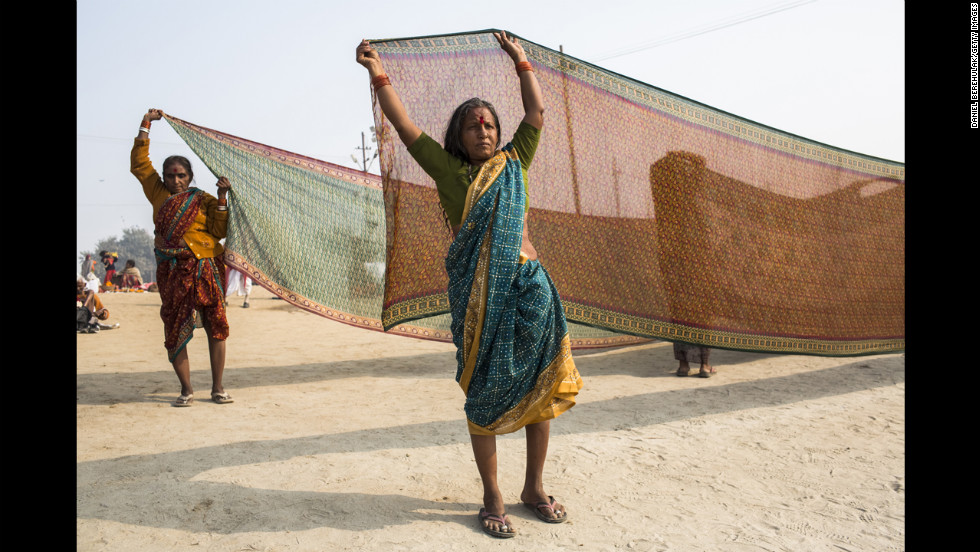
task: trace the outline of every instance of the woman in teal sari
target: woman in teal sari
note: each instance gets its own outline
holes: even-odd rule
[[[378,53],[364,40],[357,48],[357,61],[368,69],[380,107],[415,160],[435,182],[455,239],[446,257],[453,338],[457,348],[457,380],[466,395],[465,411],[475,458],[484,488],[484,506],[478,514],[482,530],[501,539],[515,536],[497,482],[496,435],[526,429],[527,465],[521,501],[543,521],[558,524],[567,520],[567,510],[544,490],[543,473],[550,433],[550,420],[572,407],[582,382],[571,355],[565,318],[556,288],[538,258],[527,231],[527,170],[533,158],[544,121],[544,106],[540,87],[521,45],[504,33],[494,33],[503,50],[513,59],[518,75],[525,114],[511,142],[501,148],[499,120],[492,104],[474,97],[456,108],[449,122],[443,146],[421,131],[411,120],[385,73]]]

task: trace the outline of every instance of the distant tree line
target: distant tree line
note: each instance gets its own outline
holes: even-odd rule
[[[121,273],[125,268],[127,260],[134,260],[143,277],[144,282],[155,282],[156,262],[154,251],[154,242],[152,234],[139,227],[134,226],[123,230],[123,234],[121,239],[115,236],[105,238],[97,242],[93,251],[82,251],[78,260],[79,271],[84,276],[88,273],[89,269],[83,266],[86,254],[96,261],[94,272],[99,279],[103,281],[105,274],[105,268],[99,255],[100,251],[114,252],[118,254],[116,265],[117,273]]]

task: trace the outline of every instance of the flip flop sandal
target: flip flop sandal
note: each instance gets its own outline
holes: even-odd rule
[[[225,392],[226,393],[212,393],[211,397],[212,401],[218,404],[226,404],[234,402],[234,400],[229,394]]]
[[[540,502],[536,504],[524,503],[525,506],[535,512],[536,516],[541,520],[548,523],[564,523],[568,519],[567,511],[561,512],[555,512],[554,508],[556,501],[553,496],[549,496],[549,502]],[[546,515],[539,509],[546,508],[552,512],[560,516],[556,518],[552,518]]]
[[[188,407],[192,405],[193,401],[193,393],[188,395],[181,395],[177,398],[173,404],[173,406],[178,407]]]
[[[504,518],[505,518],[506,514],[497,515],[486,512],[485,508],[481,508],[479,514],[479,520],[482,530],[489,535],[499,538],[511,538],[515,536],[516,532],[510,531],[494,530],[484,523],[486,521],[493,521],[501,524],[501,529],[506,529],[508,526]]]

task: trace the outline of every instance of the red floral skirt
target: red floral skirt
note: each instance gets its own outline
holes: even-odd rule
[[[225,265],[221,258],[198,259],[189,248],[176,249],[157,249],[158,264],[156,276],[162,303],[160,314],[164,323],[165,345],[171,362],[190,340],[199,321],[211,339],[226,340],[229,334],[229,326],[224,305]]]

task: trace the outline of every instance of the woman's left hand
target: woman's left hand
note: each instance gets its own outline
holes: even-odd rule
[[[368,40],[363,39],[356,49],[356,61],[363,66],[368,69],[369,74],[372,78],[384,73],[384,69],[378,52],[372,48]]]
[[[231,183],[227,177],[222,176],[219,177],[217,182],[218,194],[218,198],[221,199],[225,197],[231,188]]]
[[[515,63],[523,61],[527,61],[526,55],[521,45],[512,37],[508,37],[505,30],[498,33],[493,33],[494,36],[500,44],[502,49],[512,58]]]

